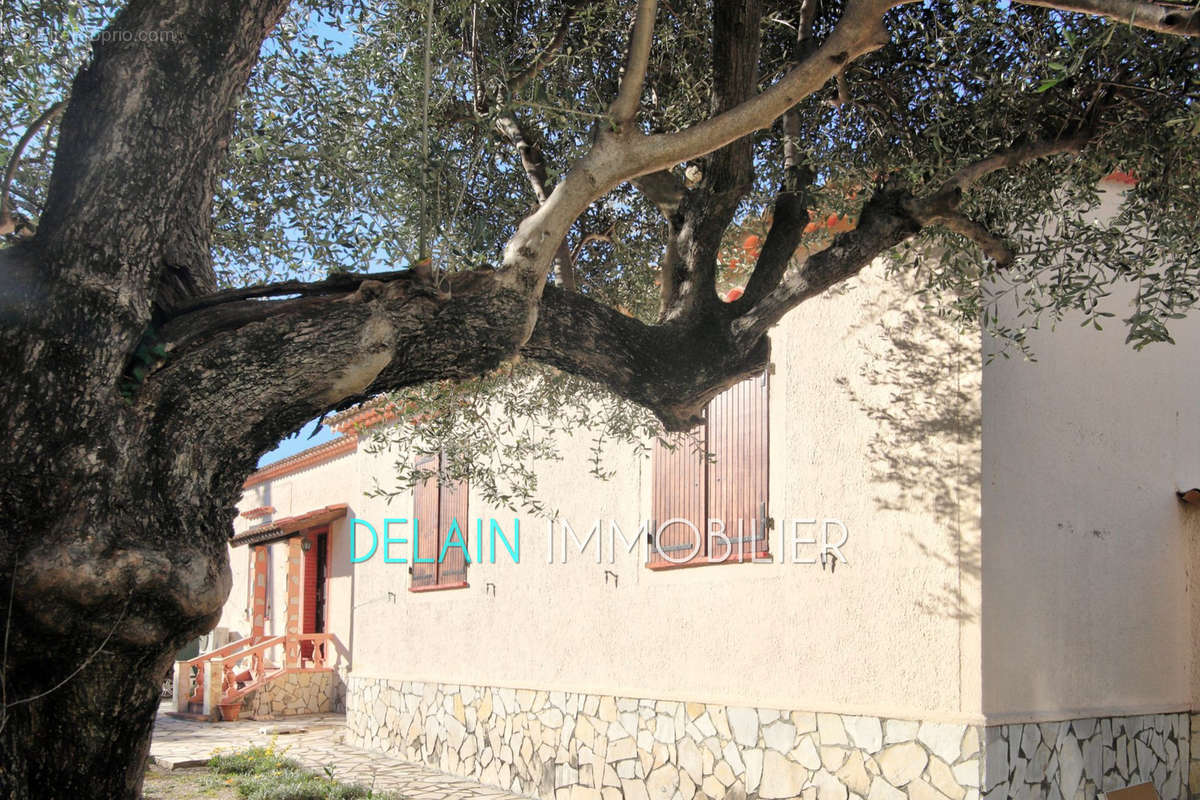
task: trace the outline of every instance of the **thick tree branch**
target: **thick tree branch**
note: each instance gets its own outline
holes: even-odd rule
[[[681,162],[709,153],[768,125],[802,99],[817,90],[845,64],[884,45],[889,37],[882,23],[883,13],[907,0],[850,0],[842,17],[826,41],[771,88],[706,121],[674,133],[644,136],[628,130],[619,136],[602,130],[594,147],[586,156],[574,164],[557,186],[548,201],[519,225],[517,232],[505,247],[502,279],[507,285],[539,291],[550,269],[558,244],[576,218],[595,200],[625,181],[654,172],[670,169]]]
[[[805,161],[800,147],[801,121],[795,108],[786,111],[781,119],[784,175],[774,206],[772,223],[754,268],[741,297],[734,301],[725,312],[738,317],[757,303],[779,284],[798,246],[805,227],[810,219],[808,191],[816,175]],[[795,39],[792,43],[791,62],[795,64],[810,56],[816,46],[812,34],[817,8],[817,0],[803,0],[800,6]]]
[[[132,329],[148,318],[153,300],[163,307],[216,288],[210,253],[212,195],[232,128],[237,95],[243,90],[261,45],[286,7],[288,0],[250,0],[241,4],[216,0],[153,1],[129,4],[113,19],[110,29],[118,33],[153,32],[157,35],[98,37],[92,61],[76,77],[63,120],[48,196],[37,237],[57,276],[70,285],[83,286],[98,282],[120,287],[120,311],[129,315]]]
[[[784,162],[784,177],[774,205],[772,223],[754,269],[741,296],[729,307],[728,312],[736,316],[742,314],[775,288],[782,278],[800,242],[803,231],[810,219],[809,204],[809,189],[816,176],[806,162],[800,147],[801,125],[797,112],[793,109],[785,113],[781,121]],[[810,45],[807,40],[813,19],[815,0],[810,0],[801,7],[801,20],[793,52],[800,58]]]
[[[1200,10],[1193,5],[1151,2],[1140,0],[1016,0],[1021,4],[1106,17],[1117,22],[1162,33],[1191,37],[1200,35]]]
[[[354,275],[358,287],[337,293],[312,293],[278,301],[235,300],[181,315],[164,324],[159,332],[167,354],[165,360],[149,375],[135,397],[138,409],[155,419],[156,430],[146,440],[167,449],[181,441],[202,442],[203,458],[232,459],[223,469],[238,477],[253,468],[252,459],[306,420],[386,390],[437,379],[473,377],[488,372],[514,355],[524,334],[527,299],[501,285],[494,270],[452,273],[437,288],[410,271],[392,274],[385,282],[372,275]],[[186,482],[196,463],[179,464],[180,473],[162,480]],[[228,419],[227,408],[238,407],[237,419]]]
[[[657,9],[657,0],[639,0],[629,42],[626,65],[621,79],[618,94],[609,108],[609,113],[618,130],[625,130],[633,120],[636,115],[640,102],[654,34],[654,26]]]
[[[513,113],[500,115],[496,122],[497,129],[510,140],[520,155],[522,165],[539,205],[544,204],[551,194],[548,188],[549,177],[541,150],[532,140]],[[564,288],[573,291],[577,288],[573,257],[564,235],[558,246],[554,261],[559,273]]]
[[[137,394],[137,407],[155,409],[156,433],[149,440],[168,450],[182,439],[212,443],[204,463],[236,478],[252,467],[252,459],[286,433],[328,409],[344,407],[381,392],[429,380],[473,377],[495,368],[510,356],[524,323],[525,298],[506,289],[492,270],[450,274],[445,291],[437,291],[406,270],[379,282],[374,275],[345,276],[344,291],[330,292],[327,284],[300,293],[300,297],[269,302],[229,298],[216,305],[197,304],[197,309],[167,322],[160,332],[168,354]],[[547,285],[542,295],[537,329],[521,349],[523,355],[602,383],[622,396],[648,407],[673,429],[687,428],[714,393],[766,364],[766,340],[741,349],[720,326],[648,325],[577,293]],[[196,462],[179,463],[180,475],[162,477],[163,483],[195,479]],[[231,402],[239,409],[236,420],[228,417]]]
[[[863,206],[857,228],[835,237],[828,248],[810,255],[801,268],[786,275],[775,289],[732,323],[735,337],[744,342],[752,342],[763,336],[792,308],[858,273],[875,259],[894,246],[908,239],[920,230],[920,224],[907,207],[912,197],[904,192],[880,190]]]
[[[744,136],[718,149],[703,159],[701,183],[684,196],[677,223],[672,226],[679,258],[673,265],[675,274],[664,279],[664,286],[671,286],[673,292],[664,296],[668,303],[662,310],[663,320],[704,315],[719,302],[716,292],[716,277],[722,241],[742,199],[752,186],[754,174],[752,137]],[[711,112],[715,116],[737,107],[754,94],[758,81],[762,3],[758,0],[715,0],[712,10],[712,82]]]
[[[787,110],[820,88],[846,64],[885,45],[890,40],[881,18],[887,10],[913,0],[849,0],[843,15],[828,38],[808,57],[791,70],[773,86],[734,108],[681,131],[646,137],[637,143],[632,163],[637,165],[638,174],[665,168],[712,151],[741,137],[770,125]]]
[[[984,159],[969,164],[957,171],[943,187],[941,192],[953,188],[964,190],[993,172],[1012,168],[1034,160],[1055,155],[1075,155],[1081,152],[1094,135],[1090,132],[1082,132],[1073,136],[1060,139],[1034,142],[1009,148]]]
[[[597,381],[619,395],[653,411],[669,430],[687,430],[696,423],[708,401],[726,387],[764,368],[769,358],[768,341],[764,336],[745,349],[732,340],[723,326],[669,324],[647,325],[582,295],[569,293],[547,286],[540,305],[538,325],[522,349],[522,355],[582,377]]]
[[[731,311],[740,316],[732,322],[736,336],[748,342],[764,334],[790,309],[839,282],[855,275],[875,258],[929,225],[940,225],[970,239],[1001,266],[1009,265],[1015,256],[1004,240],[958,211],[963,192],[987,175],[1054,155],[1080,153],[1090,140],[1092,133],[1081,132],[1063,139],[1027,144],[1007,149],[961,168],[933,194],[920,198],[892,190],[881,190],[863,207],[857,229],[836,236],[829,248],[811,255],[800,269],[784,277],[777,287],[753,305],[737,303],[731,305]]]
[[[675,174],[667,170],[663,170],[636,177],[631,181],[642,193],[668,220],[672,218],[678,210],[685,194],[685,187]]]
[[[788,177],[787,184],[777,196],[774,204],[772,222],[753,271],[740,297],[729,305],[729,313],[736,316],[750,308],[774,289],[780,282],[796,250],[799,246],[804,229],[810,220],[808,187],[815,174],[809,169],[795,168],[795,174]]]
[[[759,298],[729,305],[732,314],[683,320],[648,326],[584,297],[573,297],[551,286],[543,290],[536,327],[521,349],[523,354],[603,383],[627,398],[646,405],[672,426],[686,427],[703,402],[722,387],[761,366],[763,336],[788,310],[852,275],[927,224],[941,224],[970,236],[995,258],[1004,245],[956,211],[961,191],[991,172],[1057,153],[1078,152],[1087,138],[1073,138],[1012,148],[962,168],[934,194],[921,200],[893,190],[880,190],[864,207],[856,230],[837,236],[829,249],[811,255],[801,270],[781,279],[781,275],[808,214],[804,189],[812,179],[797,150],[789,149],[785,161],[788,176],[760,264],[746,293]],[[215,342],[255,325],[280,325],[279,319],[318,319],[344,312],[358,320],[364,304],[394,321],[390,325],[402,334],[389,348],[389,360],[365,386],[334,399],[323,389],[326,407],[305,406],[312,413],[414,380],[406,371],[417,363],[397,354],[413,352],[434,322],[414,313],[463,318],[473,314],[492,321],[489,328],[472,330],[489,342],[487,363],[500,363],[506,340],[514,351],[522,340],[517,332],[526,296],[506,290],[500,274],[489,271],[453,275],[444,291],[437,291],[408,270],[380,275],[341,275],[313,284],[290,282],[215,294],[194,301],[162,330],[170,354],[187,354],[186,361]],[[449,349],[437,366],[419,370],[424,379],[470,374],[456,371],[470,341],[438,345]],[[700,365],[694,373],[679,355],[689,351]],[[264,302],[262,298],[291,296],[300,297]],[[794,120],[784,130],[794,134]]]
[[[12,206],[10,200],[11,187],[19,164],[26,148],[36,134],[40,130],[65,109],[66,101],[59,101],[44,111],[32,122],[16,144],[7,164],[0,189],[0,236],[15,232],[16,222],[12,215]]]

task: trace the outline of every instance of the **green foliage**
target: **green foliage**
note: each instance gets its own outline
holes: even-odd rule
[[[255,746],[229,752],[216,752],[207,764],[212,771],[224,775],[242,775],[265,774],[281,770],[295,770],[300,769],[298,762],[284,757],[285,750],[278,749],[273,740],[268,746]]]
[[[1194,189],[1200,176],[1200,140],[1193,132],[1200,86],[1200,47],[1192,40],[1161,36],[1101,19],[997,4],[955,2],[909,5],[892,15],[892,44],[853,65],[846,75],[854,94],[853,103],[821,113],[811,97],[804,117],[812,141],[823,143],[814,159],[838,178],[824,182],[824,190],[874,186],[884,175],[919,192],[933,190],[960,168],[1006,148],[1083,131],[1092,141],[1079,157],[1043,159],[993,173],[965,196],[962,211],[1008,239],[1019,258],[1005,270],[985,261],[971,244],[942,228],[929,228],[897,255],[894,268],[920,270],[931,309],[972,327],[981,323],[1001,342],[1023,346],[1024,330],[1068,317],[1099,327],[1118,303],[1130,303],[1122,318],[1134,347],[1170,340],[1169,324],[1200,301],[1200,216]],[[1136,184],[1101,194],[1099,183],[1114,169],[1133,174]]]
[[[105,26],[115,12],[111,4],[65,0],[47,0],[40,2],[18,1],[0,8],[0,108],[0,170],[4,169],[17,142],[36,118],[44,111],[67,96],[71,80],[86,58],[91,37]],[[57,141],[57,124],[51,124],[37,134],[26,149],[11,187],[11,200],[16,213],[36,221],[45,197]]]
[[[559,437],[588,436],[590,456],[587,469],[599,478],[609,477],[606,455],[617,444],[641,452],[658,432],[658,423],[646,410],[599,390],[585,381],[524,360],[489,376],[470,381],[429,383],[389,395],[388,402],[398,413],[401,424],[371,428],[367,452],[395,454],[391,483],[376,482],[372,494],[389,498],[404,494],[416,483],[432,476],[448,483],[466,479],[491,504],[551,517],[556,512],[538,499],[537,465],[562,459],[556,443]],[[440,476],[428,469],[418,469],[415,463],[421,456],[443,453],[443,466]]]
[[[1028,330],[1067,319],[1095,327],[1122,324],[1135,348],[1171,340],[1171,325],[1200,302],[1200,45],[1102,19],[1007,3],[923,0],[889,12],[890,44],[848,65],[844,99],[833,82],[797,105],[801,149],[817,174],[813,210],[852,217],[885,181],[919,195],[933,192],[960,168],[1007,148],[1082,132],[1092,139],[1080,156],[1043,159],[990,174],[964,197],[962,211],[1009,241],[1019,258],[1004,270],[983,258],[973,243],[933,226],[893,253],[892,268],[917,274],[930,311],[969,328],[982,324],[998,343],[1023,349]],[[517,154],[493,126],[501,112],[519,115],[543,153],[551,183],[590,146],[617,89],[633,4],[611,0],[582,4],[557,57],[523,86],[513,80],[551,42],[569,0],[440,0],[435,6],[429,164],[421,155],[425,0],[391,0],[378,4],[308,0],[293,5],[262,53],[241,106],[225,173],[214,204],[215,260],[223,286],[402,266],[416,259],[422,184],[430,177],[434,269],[448,271],[493,267],[516,225],[535,203]],[[476,381],[416,387],[393,397],[414,421],[376,442],[398,448],[397,485],[378,487],[386,495],[413,481],[412,452],[448,451],[448,478],[469,476],[490,499],[543,512],[534,499],[532,460],[557,458],[552,439],[586,423],[602,429],[596,452],[608,441],[648,441],[656,428],[642,412],[581,381],[525,364]],[[0,28],[0,155],[7,156],[31,119],[66,93],[72,75],[87,56],[89,40],[115,13],[114,3],[51,0],[5,7]],[[570,233],[581,292],[649,322],[658,312],[658,270],[666,227],[658,211],[625,184],[587,210]],[[645,132],[673,131],[712,114],[711,4],[661,3],[639,123]],[[746,280],[745,237],[762,236],[782,174],[781,134],[777,126],[754,134],[756,180],[727,234],[722,290]],[[761,28],[760,87],[772,85],[792,63],[798,3],[770,3]],[[36,138],[18,172],[14,193],[20,211],[34,220],[45,196],[55,139],[53,124]],[[813,33],[820,40],[845,10],[844,0],[821,0]],[[1137,182],[1103,198],[1097,184],[1114,169],[1132,173]]]
[[[218,753],[209,761],[209,767],[217,777],[217,782],[234,785],[240,797],[250,800],[355,800],[375,798],[385,800],[387,796],[362,786],[341,783],[335,780],[335,768],[326,766],[323,776],[301,768],[298,762],[284,757],[273,742],[267,746],[256,746],[228,753]]]

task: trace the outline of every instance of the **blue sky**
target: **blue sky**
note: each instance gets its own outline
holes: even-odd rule
[[[261,468],[315,446],[336,439],[339,434],[327,427],[323,427],[313,436],[317,428],[317,420],[312,420],[304,425],[299,431],[281,440],[274,450],[267,452],[260,458],[257,467]],[[341,52],[348,51],[354,42],[354,34],[351,30],[340,31],[321,19],[317,13],[308,18],[308,32],[316,34],[341,45]],[[405,265],[384,264],[372,259],[367,271],[371,272],[395,269]],[[273,42],[267,42],[266,47],[275,46]]]
[[[312,447],[333,440],[339,435],[329,427],[322,427],[316,436],[312,435],[316,428],[317,420],[305,424],[298,432],[282,440],[275,449],[265,454],[260,458],[257,466],[261,468]]]

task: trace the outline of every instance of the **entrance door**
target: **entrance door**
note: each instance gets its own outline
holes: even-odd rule
[[[328,567],[328,532],[317,534],[315,547],[316,553],[314,602],[315,606],[313,633],[326,633],[326,614]]]
[[[301,607],[301,633],[327,633],[328,549],[329,540],[328,528],[308,531],[304,536],[302,547],[304,548],[303,565],[303,583]],[[312,642],[301,642],[301,657],[306,660],[312,657]]]

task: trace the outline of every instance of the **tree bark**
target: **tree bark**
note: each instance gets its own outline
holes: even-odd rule
[[[211,198],[233,122],[233,109],[262,43],[287,4],[282,0],[252,0],[236,4],[213,0],[135,1],[114,18],[113,30],[156,32],[156,37],[110,37],[95,44],[92,61],[77,75],[62,124],[49,195],[34,240],[0,251],[0,434],[8,446],[0,453],[0,612],[5,624],[0,742],[0,796],[22,800],[90,797],[137,798],[163,678],[179,644],[213,626],[230,587],[226,540],[238,484],[254,458],[249,450],[235,465],[209,464],[184,477],[179,464],[209,455],[179,440],[169,462],[153,454],[155,410],[132,398],[130,368],[156,314],[215,286],[209,252]]]
[[[308,419],[384,391],[435,379],[476,377],[521,354],[596,380],[653,409],[672,429],[686,428],[719,389],[767,363],[766,338],[747,344],[718,316],[650,327],[584,297],[543,285],[554,253],[571,223],[594,199],[645,168],[654,159],[642,134],[602,135],[593,153],[578,162],[513,237],[500,269],[454,275],[437,284],[415,273],[349,277],[304,287],[215,295],[210,255],[210,204],[237,103],[260,47],[286,5],[285,0],[138,0],[116,16],[114,30],[168,33],[152,44],[117,36],[94,45],[94,58],[76,79],[65,113],[46,207],[33,240],[0,252],[0,434],[8,445],[0,454],[0,612],[5,620],[0,741],[0,795],[16,799],[138,798],[162,679],[181,643],[215,625],[230,586],[226,541],[243,480],[261,454]],[[767,121],[727,111],[715,134],[734,140]],[[673,143],[679,161],[722,144],[692,137]],[[803,72],[801,86],[816,85],[829,66],[813,62]],[[636,49],[644,57],[646,30]]]
[[[512,237],[500,268],[452,275],[436,283],[414,271],[217,293],[210,258],[210,204],[238,99],[260,47],[286,6],[286,0],[135,0],[115,18],[113,28],[173,34],[153,44],[116,37],[96,45],[93,59],[76,79],[65,113],[46,208],[33,239],[0,251],[0,456],[0,611],[5,627],[0,685],[0,795],[18,800],[138,797],[162,679],[178,647],[215,624],[231,585],[226,545],[242,482],[261,454],[309,419],[385,391],[432,380],[472,378],[522,355],[596,381],[655,412],[670,430],[688,429],[713,394],[768,363],[767,332],[789,309],[859,271],[881,252],[915,234],[932,211],[905,194],[881,190],[865,207],[857,230],[841,235],[797,272],[784,273],[805,208],[797,197],[768,241],[770,255],[741,304],[717,304],[713,290],[716,250],[752,174],[749,134],[767,125],[853,59],[887,39],[880,20],[890,0],[849,0],[837,28],[774,87],[756,95],[758,3],[718,2],[718,83],[712,119],[671,134],[599,131],[595,148],[573,166]],[[569,226],[597,197],[638,175],[674,225],[673,259],[680,269],[662,324],[646,325],[581,295],[544,284]],[[701,190],[688,197],[662,172],[717,149]],[[648,34],[644,23],[633,48],[622,122],[634,120]],[[653,3],[642,3],[642,21],[653,20]]]

